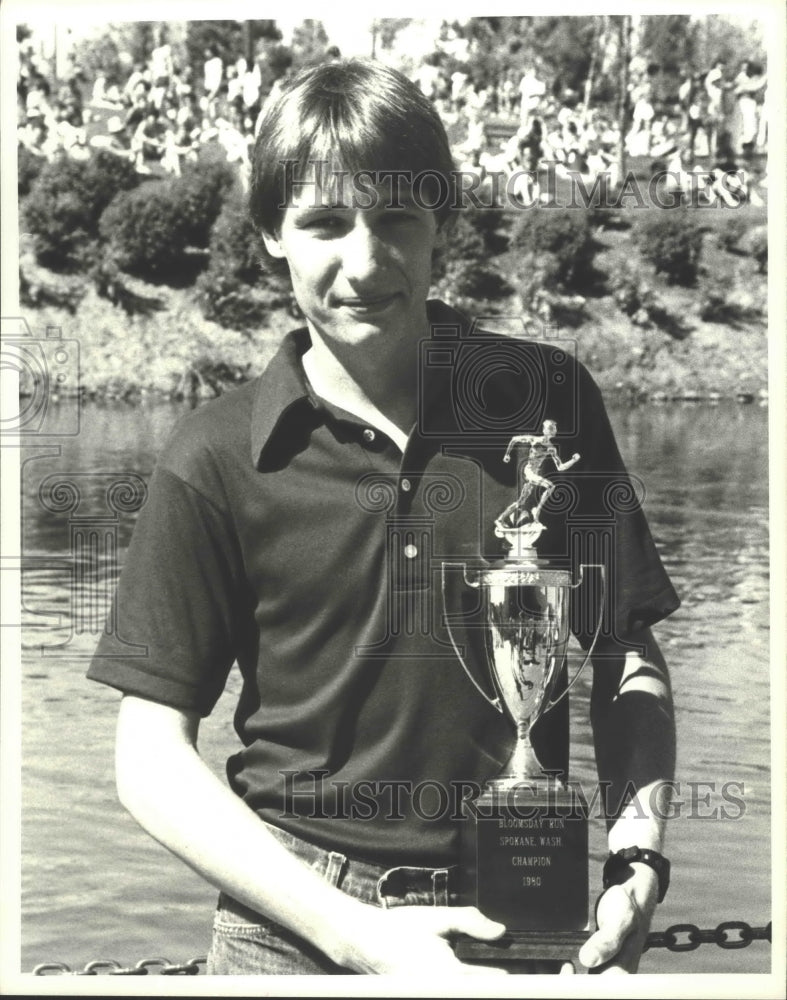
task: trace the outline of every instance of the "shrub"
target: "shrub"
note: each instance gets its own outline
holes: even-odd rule
[[[17,148],[18,180],[18,195],[21,199],[28,194],[32,185],[45,165],[46,161],[42,156],[34,154],[25,146],[20,144]]]
[[[508,283],[497,270],[482,263],[472,263],[463,261],[458,264],[453,275],[449,274],[459,295],[478,300],[492,300],[501,298],[511,293],[512,289]]]
[[[432,278],[438,295],[442,295],[461,308],[472,310],[477,302],[487,303],[511,294],[512,289],[500,272],[500,268],[493,259],[495,255],[492,247],[498,239],[497,233],[501,220],[501,214],[498,210],[470,208],[457,214],[454,223],[448,231],[445,244],[435,255]]]
[[[698,311],[701,319],[708,322],[728,323],[738,318],[736,309],[729,299],[729,274],[718,275],[710,273],[703,276],[698,299]]]
[[[618,270],[614,271],[609,278],[609,286],[616,304],[636,324],[640,326],[648,326],[651,322],[651,312],[656,303],[653,291],[649,284],[639,276],[635,268],[625,262]]]
[[[84,265],[86,257],[92,256],[92,245],[98,237],[100,216],[117,193],[132,189],[139,181],[131,163],[104,151],[97,151],[85,162],[79,162],[63,155],[46,164],[37,177],[24,204],[23,213],[24,224],[33,237],[36,259],[42,264],[56,270],[65,270]]]
[[[748,233],[743,243],[746,250],[755,260],[758,265],[758,269],[760,273],[766,273],[768,265],[768,232],[767,225],[759,225],[752,228]]]
[[[109,244],[109,252],[120,268],[144,278],[161,279],[166,277],[171,279],[183,269],[191,224],[191,220],[184,216],[175,191],[176,181],[151,180],[144,183],[134,190],[121,194],[109,206],[100,219],[100,233]]]
[[[718,232],[717,239],[720,247],[728,252],[734,252],[739,249],[742,240],[746,233],[748,228],[746,220],[739,215],[733,215],[730,217],[726,218],[723,225]]]
[[[118,193],[132,189],[139,184],[140,178],[131,161],[104,150],[97,150],[84,166],[84,172],[82,176],[81,191],[85,199],[92,207],[91,216],[93,233],[97,231],[98,222],[104,210]]]
[[[578,288],[588,283],[593,274],[592,263],[595,246],[586,213],[578,210],[543,207],[539,207],[523,212],[514,224],[510,244],[513,252],[520,255],[520,264],[530,273],[538,266],[544,273],[544,278],[566,288]]]
[[[249,284],[259,279],[262,269],[260,261],[260,238],[252,223],[245,197],[236,189],[224,205],[214,225],[210,242],[210,258],[212,267],[220,263],[221,269],[240,281]]]
[[[635,232],[635,240],[644,259],[655,265],[656,273],[664,273],[669,283],[675,283],[690,286],[696,282],[699,259],[702,247],[703,233],[690,210],[675,209],[666,211],[661,209],[643,217]]]
[[[473,262],[480,261],[488,256],[483,234],[478,227],[471,219],[481,214],[480,210],[471,209],[457,214],[451,226],[447,231],[445,243],[442,253],[449,261],[468,261]]]
[[[40,273],[30,273],[20,266],[19,273],[19,300],[22,307],[39,309],[49,306],[64,309],[71,315],[75,314],[87,290],[86,283],[76,276],[54,275],[55,280],[46,280]]]
[[[734,270],[726,263],[703,269],[700,284],[697,305],[698,314],[703,320],[735,326],[759,316],[762,312],[762,304],[759,300],[756,287],[743,286],[736,282]]]
[[[236,170],[225,160],[214,158],[202,158],[186,167],[181,178],[173,187],[173,193],[179,202],[181,210],[188,224],[186,237],[189,244],[195,247],[204,248],[208,246],[212,228],[221,210],[225,198],[236,180]]]
[[[507,220],[507,215],[503,208],[497,207],[483,206],[485,207],[469,207],[461,212],[460,217],[466,222],[469,229],[473,231],[481,237],[483,249],[495,254],[506,241],[501,236],[501,231]]]
[[[624,230],[632,227],[628,213],[619,207],[612,204],[598,203],[594,201],[584,210],[590,227],[605,230]]]
[[[288,277],[263,273],[260,262],[260,239],[251,223],[245,197],[236,189],[227,199],[213,228],[210,244],[210,263],[197,282],[197,295],[205,318],[219,323],[223,326],[240,330],[249,330],[263,322],[271,310],[290,306],[292,296]]]

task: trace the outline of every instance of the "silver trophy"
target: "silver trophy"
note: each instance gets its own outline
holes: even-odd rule
[[[578,453],[563,463],[552,440],[558,429],[550,419],[543,424],[543,435],[519,435],[512,438],[502,460],[508,464],[515,446],[528,446],[520,495],[495,520],[495,534],[505,540],[509,547],[502,564],[473,569],[461,563],[465,585],[481,591],[486,659],[497,697],[489,696],[468,665],[462,644],[456,642],[449,614],[445,619],[454,649],[467,674],[480,693],[499,711],[507,711],[516,728],[517,739],[511,756],[502,774],[490,783],[498,787],[512,787],[523,782],[555,782],[554,776],[546,775],[533,750],[530,733],[537,720],[569,693],[592,654],[602,621],[604,597],[604,567],[597,564],[581,564],[578,581],[572,582],[569,570],[551,568],[548,562],[539,558],[534,545],[546,527],[540,520],[542,508],[557,486],[541,474],[547,458],[562,472],[580,460]],[[592,643],[574,676],[557,697],[553,697],[561,678],[569,636],[569,594],[582,585],[586,569],[599,570],[601,585],[599,613]],[[542,491],[537,503],[537,490]]]
[[[557,486],[541,474],[547,458],[562,472],[580,460],[579,454],[562,463],[552,439],[558,429],[553,421],[545,421],[542,435],[519,435],[511,439],[502,461],[509,462],[514,447],[527,446],[520,496],[495,520],[495,533],[506,541],[509,549],[502,559],[474,567],[465,563],[443,565],[443,596],[447,628],[459,662],[481,695],[501,713],[506,712],[516,728],[516,741],[506,765],[469,807],[468,823],[463,833],[463,877],[466,883],[465,900],[493,918],[503,921],[516,938],[510,957],[560,957],[580,939],[587,921],[587,882],[588,860],[587,818],[584,800],[541,766],[531,743],[532,726],[567,695],[591,657],[601,626],[604,602],[604,566],[591,564],[580,565],[578,581],[572,582],[570,570],[553,568],[537,555],[535,544],[546,527],[540,520],[542,508]],[[586,569],[599,570],[600,594],[598,618],[590,647],[573,677],[556,693],[563,679],[570,630],[569,595],[582,585]],[[499,947],[467,940],[462,945],[464,957],[491,960],[500,959]],[[473,615],[448,613],[462,597],[466,609],[474,592]],[[462,580],[457,591],[452,569],[461,571]],[[492,684],[478,682],[478,668]]]

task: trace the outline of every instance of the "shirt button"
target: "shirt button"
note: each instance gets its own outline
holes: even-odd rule
[[[405,477],[401,482],[401,489],[405,492],[409,492],[412,487],[411,481]]]
[[[409,544],[404,547],[403,551],[406,558],[410,559],[414,559],[418,555],[418,551],[416,545]]]
[[[376,436],[375,431],[370,428],[366,428],[363,432],[363,438],[365,442],[370,443],[374,442]]]

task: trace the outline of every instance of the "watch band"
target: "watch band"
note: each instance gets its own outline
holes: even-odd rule
[[[604,891],[611,886],[625,882],[632,874],[630,866],[634,862],[640,862],[652,868],[657,874],[659,887],[658,902],[662,902],[669,887],[670,879],[670,862],[657,851],[649,849],[642,849],[636,846],[632,846],[615,852],[610,852],[603,869],[602,882]]]

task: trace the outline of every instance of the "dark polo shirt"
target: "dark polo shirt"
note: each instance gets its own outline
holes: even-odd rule
[[[299,360],[310,342],[306,329],[290,333],[262,376],[183,417],[160,458],[128,552],[106,632],[87,675],[129,693],[207,716],[236,661],[244,679],[234,724],[244,747],[227,762],[229,784],[264,819],[321,845],[385,864],[439,865],[456,862],[458,803],[502,768],[513,745],[513,725],[478,690],[493,694],[486,669],[477,591],[465,584],[465,571],[499,558],[505,550],[493,530],[494,518],[516,497],[521,482],[516,462],[501,462],[508,441],[514,433],[540,433],[544,419],[556,420],[561,458],[579,451],[582,461],[562,474],[547,465],[542,473],[560,486],[544,509],[540,554],[576,571],[580,563],[604,563],[608,578],[603,630],[619,636],[663,618],[679,605],[640,509],[640,492],[626,474],[597,388],[585,369],[559,348],[475,332],[458,314],[439,303],[430,303],[431,338],[423,344],[418,375],[419,416],[403,455],[386,434],[314,396]],[[565,771],[568,763],[566,701],[539,722],[534,740],[542,765]],[[592,571],[573,603],[571,628],[585,646],[596,626],[600,594]]]

